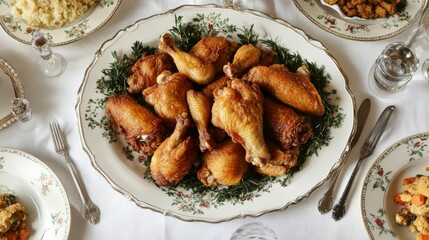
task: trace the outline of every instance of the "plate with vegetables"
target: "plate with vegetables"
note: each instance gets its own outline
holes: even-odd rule
[[[424,224],[421,220],[425,218],[429,201],[427,201],[427,182],[429,174],[429,148],[428,141],[429,133],[420,133],[405,138],[398,141],[385,150],[376,160],[366,175],[362,191],[361,200],[362,213],[366,228],[369,234],[372,239],[417,239],[418,231]],[[428,235],[425,231],[423,235]]]
[[[65,191],[59,179],[50,168],[38,159],[24,152],[15,149],[5,148],[0,148],[0,195],[3,196],[0,202],[4,199],[7,206],[17,203],[22,207],[17,208],[13,206],[15,214],[26,215],[20,220],[15,222],[15,224],[21,223],[23,229],[27,229],[25,234],[19,237],[28,237],[23,239],[68,239],[71,221],[71,214],[69,202]],[[2,215],[1,221],[7,221]],[[3,237],[2,232],[0,232],[0,237]]]
[[[187,221],[221,222],[244,216],[257,216],[272,211],[285,209],[307,197],[327,179],[332,170],[341,164],[343,154],[349,150],[349,140],[355,129],[355,101],[344,75],[337,62],[323,45],[281,19],[274,19],[262,12],[211,5],[187,5],[141,20],[119,31],[113,38],[106,40],[97,52],[86,72],[78,94],[76,109],[83,146],[94,166],[114,188],[139,206]],[[300,136],[282,138],[274,131],[262,132],[263,127],[269,128],[282,121],[279,111],[288,115],[300,132]],[[151,78],[152,83],[145,87],[148,74],[147,68],[156,73]],[[271,85],[265,81],[266,76],[276,76],[277,84]],[[284,94],[293,89],[295,94]],[[279,157],[283,161],[275,162]]]

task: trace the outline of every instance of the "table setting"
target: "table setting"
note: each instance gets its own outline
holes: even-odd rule
[[[26,220],[19,233],[33,239],[255,239],[306,239],[310,236],[317,239],[417,239],[429,236],[429,228],[421,230],[414,219],[427,221],[415,215],[412,205],[429,206],[426,194],[404,189],[406,184],[419,186],[422,176],[429,176],[428,122],[429,62],[429,6],[426,0],[406,0],[400,11],[391,15],[372,19],[345,16],[341,9],[325,0],[261,1],[242,0],[142,1],[101,0],[92,5],[76,19],[61,26],[35,26],[13,15],[12,1],[0,1],[0,64],[2,72],[0,79],[0,194],[12,194],[25,209]],[[288,116],[300,120],[300,140],[283,140],[275,134],[285,129],[284,125],[270,128]],[[151,57],[159,57],[156,67],[166,69],[153,75],[155,82],[143,88],[132,81],[142,77]],[[223,59],[209,60],[207,45],[216,38]],[[399,212],[409,221],[400,225],[396,223]],[[231,183],[225,174],[229,168],[235,180]],[[287,162],[274,163],[275,157],[288,158]],[[244,70],[238,69],[254,59],[255,63]],[[205,108],[209,109],[209,119],[197,120],[204,117]],[[182,96],[186,109],[177,115],[182,103]],[[399,199],[398,195],[409,195],[412,200]],[[303,101],[318,102],[313,105],[301,105]],[[223,86],[210,89],[217,81]],[[284,83],[286,76],[296,81]],[[298,92],[286,94],[292,88]]]

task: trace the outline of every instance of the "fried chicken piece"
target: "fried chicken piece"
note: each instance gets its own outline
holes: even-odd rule
[[[229,186],[238,184],[244,176],[248,169],[249,163],[245,159],[245,150],[239,143],[235,143],[228,139],[217,146],[212,150],[205,153],[202,157],[202,167],[198,170],[197,175],[198,179],[206,186],[216,186],[220,185],[225,186]]]
[[[247,80],[259,85],[263,89],[282,102],[292,107],[301,112],[312,115],[319,116],[324,115],[325,109],[320,96],[317,90],[311,82],[310,79],[310,72],[305,66],[301,66],[294,74],[281,65],[276,64],[269,67],[263,66],[259,66],[252,68],[247,76]]]
[[[154,151],[162,142],[164,140],[166,131],[161,119],[160,119],[148,109],[141,105],[128,94],[124,94],[124,95],[110,96],[106,103],[106,111],[113,119],[118,126],[125,137],[126,142],[136,151],[148,156],[153,155]]]
[[[279,102],[265,96],[264,101],[264,123],[265,129],[267,136],[271,136],[279,143],[282,148],[287,149],[293,146],[298,147],[307,142],[308,139],[313,136],[313,131],[310,122],[306,120],[304,116],[298,114],[292,109],[282,103]]]
[[[189,90],[187,93],[187,101],[189,108],[190,113],[194,121],[198,131],[199,137],[199,147],[202,152],[204,152],[208,150],[212,150],[216,143],[213,139],[208,129],[209,129],[210,120],[212,103],[210,101],[207,96],[200,92],[193,90]]]
[[[261,174],[275,177],[282,176],[289,172],[292,167],[296,166],[300,152],[298,147],[292,147],[284,150],[274,143],[267,140],[267,144],[270,151],[271,157],[267,164],[262,167],[254,167],[257,172]]]
[[[182,180],[184,176],[188,174],[195,161],[198,152],[197,145],[193,138],[187,134],[190,126],[190,120],[185,118],[179,117],[175,128],[171,136],[166,139],[158,148],[153,155],[150,165],[150,169],[152,177],[159,186],[173,186],[178,184]]]
[[[214,99],[213,92],[226,86],[227,86],[227,82],[231,79],[229,77],[224,75],[203,88],[202,90],[203,94],[205,94],[212,102]]]
[[[244,81],[237,79],[228,82],[227,86],[214,92],[214,97],[215,101],[212,108],[212,121],[213,125],[226,131],[233,141],[241,144],[246,149],[246,161],[258,166],[263,166],[270,158],[269,150],[265,143],[263,133],[263,96],[259,88],[256,84],[248,84]]]
[[[230,41],[224,37],[218,36],[214,36],[212,37],[207,37],[202,39],[196,44],[192,48],[189,53],[194,55],[200,59],[213,64],[216,70],[216,73],[221,73],[224,65],[229,62],[237,48],[237,43]]]
[[[255,46],[251,44],[247,44],[242,46],[236,51],[232,63],[228,63],[224,66],[223,70],[226,75],[232,79],[236,77],[238,77],[244,72],[255,66],[257,66],[259,62],[261,54],[261,51]]]
[[[181,73],[172,73],[168,71],[165,71],[157,77],[158,84],[145,89],[142,93],[147,103],[154,107],[154,109],[157,114],[165,123],[170,128],[175,128],[177,116],[181,116],[187,118],[189,117],[188,107],[186,99],[186,92],[192,88],[192,83],[189,81],[187,76]]]
[[[179,72],[184,74],[189,77],[189,79],[198,84],[202,85],[206,85],[210,83],[214,80],[216,74],[216,70],[214,65],[210,62],[206,62],[194,55],[183,51],[178,48],[174,41],[169,33],[165,33],[160,37],[159,49],[164,52],[170,55],[173,59]]]
[[[174,71],[175,67],[173,60],[168,54],[164,53],[155,53],[157,54],[146,56],[148,55],[144,55],[132,66],[132,74],[127,81],[129,86],[127,91],[132,94],[140,93],[146,88],[156,84],[156,80],[157,76],[165,70]]]

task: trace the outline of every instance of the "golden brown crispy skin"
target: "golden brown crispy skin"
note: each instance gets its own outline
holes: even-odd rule
[[[235,143],[228,139],[217,146],[217,147],[210,151],[205,153],[202,157],[202,167],[198,170],[197,177],[205,186],[215,186],[219,185],[228,186],[234,185],[239,183],[248,169],[249,164],[245,160],[245,150],[239,143]]]
[[[307,121],[305,117],[296,113],[295,111],[284,104],[267,97],[264,97],[264,124],[266,136],[273,137],[280,145],[282,147],[286,149],[292,146],[298,147],[307,142],[307,140],[313,135],[313,131],[310,122]]]
[[[270,155],[263,136],[263,95],[256,84],[249,85],[244,81],[237,79],[228,82],[228,86],[214,92],[215,101],[212,108],[212,121],[213,125],[226,131],[233,141],[241,144],[246,150],[246,161],[259,166],[263,166],[266,161],[270,159]]]
[[[311,82],[310,79],[310,72],[305,66],[301,66],[295,74],[289,71],[284,67],[277,65],[270,66],[272,67],[260,66],[252,68],[246,78],[250,81],[257,84],[276,98],[286,104],[301,112],[312,115],[319,116],[324,115],[325,109],[320,96],[317,90]]]
[[[238,77],[244,72],[255,66],[257,66],[259,62],[261,54],[261,52],[258,48],[251,44],[247,44],[242,46],[236,51],[232,63],[229,63],[224,66],[223,70],[226,75],[232,79],[233,78]]]
[[[165,70],[174,71],[175,67],[173,60],[168,54],[164,53],[155,53],[157,54],[147,56],[145,55],[134,64],[132,68],[132,74],[127,81],[129,85],[128,92],[132,94],[140,93],[146,88],[156,84],[156,79],[159,74]]]
[[[274,143],[267,140],[267,144],[271,154],[271,158],[264,167],[254,167],[257,172],[265,175],[277,177],[278,176],[282,176],[289,172],[291,168],[295,166],[297,163],[300,151],[298,147],[292,147],[284,150]]]
[[[188,76],[190,80],[198,84],[202,85],[206,85],[210,83],[214,80],[216,73],[216,69],[212,63],[206,62],[192,54],[185,52],[181,50],[177,47],[169,33],[165,33],[160,37],[159,49],[164,52],[170,55],[173,59],[178,71]]]
[[[148,109],[141,105],[129,95],[126,94],[109,97],[106,103],[106,112],[112,117],[114,121],[120,128],[124,136],[127,143],[136,151],[149,156],[153,155],[155,150],[165,138],[165,128],[160,119]]]
[[[224,65],[231,59],[233,54],[237,48],[237,43],[230,41],[224,37],[216,36],[211,37],[207,37],[202,39],[196,44],[192,48],[189,53],[192,54],[206,62],[212,63],[216,69],[216,73],[221,73]]]
[[[197,128],[199,136],[199,147],[202,152],[213,149],[215,147],[216,143],[211,135],[209,131],[209,127],[211,114],[211,110],[212,104],[206,95],[200,92],[193,90],[189,90],[187,93],[187,101],[189,108],[190,113],[192,117]]]
[[[152,177],[158,185],[165,186],[173,186],[178,184],[189,171],[193,165],[197,155],[198,149],[196,142],[187,134],[190,123],[191,120],[179,117],[177,121],[177,124],[171,136],[166,139],[158,148],[155,152],[151,160],[150,169]]]
[[[186,92],[192,88],[192,83],[188,80],[187,76],[181,73],[172,73],[168,71],[165,71],[158,76],[158,84],[150,87],[146,89],[142,93],[147,103],[153,106],[156,113],[165,123],[171,129],[175,127],[177,117],[180,116],[187,118],[189,117],[188,107],[186,99]]]
[[[205,94],[212,102],[214,99],[213,92],[226,86],[227,86],[227,82],[231,79],[227,76],[223,75],[223,76],[217,79],[203,88],[202,90],[203,94]]]

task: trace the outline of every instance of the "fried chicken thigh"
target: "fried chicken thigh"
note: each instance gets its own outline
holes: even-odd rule
[[[245,150],[239,143],[235,143],[228,139],[220,144],[214,149],[205,153],[202,157],[202,167],[198,170],[197,177],[205,186],[215,186],[219,185],[228,186],[234,185],[239,183],[248,169],[249,164],[245,160]]]
[[[265,131],[267,135],[273,137],[284,149],[288,149],[292,146],[298,147],[307,142],[308,139],[313,135],[313,131],[310,122],[306,120],[304,116],[297,114],[295,111],[284,104],[274,100],[268,97],[264,97],[264,115]]]
[[[164,52],[170,55],[173,59],[178,71],[186,75],[194,82],[201,85],[205,85],[210,83],[214,80],[216,73],[215,66],[211,63],[203,60],[192,54],[185,52],[178,48],[173,39],[169,33],[165,33],[160,37],[159,49]]]
[[[192,90],[187,91],[187,101],[189,108],[190,113],[194,121],[198,131],[199,137],[199,142],[200,150],[203,152],[210,150],[214,147],[216,143],[213,139],[211,134],[209,132],[209,127],[211,114],[211,110],[212,104],[208,98],[203,93]]]
[[[116,124],[120,127],[121,131],[125,137],[126,142],[136,151],[141,153],[147,156],[151,156],[164,139],[166,131],[161,119],[159,118],[148,109],[141,105],[128,94],[109,97],[106,103],[106,111],[113,119]]]
[[[228,86],[214,92],[214,97],[215,101],[212,108],[212,121],[213,125],[226,131],[233,141],[241,144],[246,149],[246,161],[258,166],[263,166],[270,158],[269,151],[264,141],[263,128],[263,95],[256,84],[251,85],[239,79],[235,79],[228,82]]]
[[[171,136],[166,139],[156,150],[151,160],[150,169],[152,177],[158,185],[165,186],[173,186],[178,184],[189,171],[193,165],[198,152],[198,148],[196,142],[187,134],[190,124],[190,120],[185,118],[179,117],[175,128]]]
[[[165,123],[170,128],[175,128],[177,116],[181,116],[187,118],[189,117],[188,107],[186,99],[186,92],[192,88],[192,83],[189,81],[187,76],[181,73],[172,73],[168,71],[165,71],[157,77],[158,84],[145,89],[142,93],[147,103],[153,106],[156,113]]]
[[[324,115],[325,109],[320,96],[317,90],[311,82],[310,79],[310,72],[305,66],[301,66],[295,74],[287,70],[287,68],[282,65],[273,65],[269,67],[263,66],[259,66],[252,68],[246,78],[248,80],[259,85],[263,89],[282,102],[292,107],[301,112],[316,116]]]
[[[237,43],[230,41],[224,37],[216,36],[211,37],[207,37],[202,39],[196,44],[192,48],[189,53],[194,55],[200,59],[213,64],[216,70],[216,73],[221,73],[224,65],[229,62],[237,48]]]
[[[127,81],[129,85],[128,92],[132,94],[140,93],[146,88],[156,84],[156,79],[159,74],[165,70],[174,71],[175,67],[173,60],[168,54],[164,53],[155,53],[157,54],[147,56],[143,55],[141,59],[140,59],[133,65],[132,70],[132,74]]]
[[[289,172],[292,167],[296,166],[300,152],[298,147],[292,147],[285,150],[280,147],[274,143],[267,141],[267,144],[270,151],[271,157],[267,164],[262,167],[258,167],[254,166],[255,169],[258,173],[270,176],[282,176]]]

